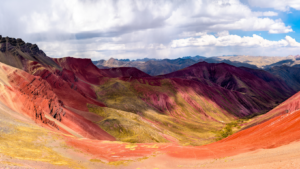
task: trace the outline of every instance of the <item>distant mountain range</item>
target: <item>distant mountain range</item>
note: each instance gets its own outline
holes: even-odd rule
[[[211,57],[211,58],[219,61],[220,62],[228,63],[229,64],[233,64],[229,62],[232,62],[237,64],[241,64],[241,63],[246,64],[248,65],[241,65],[244,67],[255,68],[252,66],[254,66],[261,69],[268,69],[275,66],[280,66],[284,65],[292,67],[292,66],[299,67],[300,67],[300,55],[298,55],[292,56],[292,55],[285,57],[280,57],[260,56],[248,56],[240,55],[236,55],[234,56],[227,56],[215,57]],[[210,61],[206,60],[204,61],[208,61],[209,62]]]
[[[284,60],[289,59],[293,59],[296,57],[294,56],[289,56],[285,57],[273,56],[272,57],[268,56],[255,56],[243,55],[240,55],[236,56],[223,56],[215,57],[221,60],[228,60],[232,62],[237,62],[246,63],[248,64],[257,66],[259,68],[265,68],[270,65],[281,61]]]
[[[208,63],[226,63],[238,67],[245,67],[255,69],[267,69],[276,66],[286,65],[289,66],[300,67],[300,56],[277,57],[257,56],[243,56],[235,55],[231,56],[207,57],[196,55],[198,56],[187,56],[175,59],[158,59],[148,58],[132,60],[126,59],[118,59],[110,58],[109,60],[105,60],[93,61],[94,64],[99,68],[103,69],[107,68],[120,67],[135,67],[148,74],[152,76],[161,75],[173,72],[184,68],[192,65],[199,62],[204,61]]]
[[[171,60],[171,59],[156,60],[148,59],[142,59],[146,61],[124,61],[111,58],[112,59],[106,60],[108,61],[102,60],[93,62],[97,67],[103,69],[107,68],[120,67],[134,67],[148,74],[153,76],[158,75],[169,73],[174,71],[179,70],[199,62],[189,58],[180,58]]]

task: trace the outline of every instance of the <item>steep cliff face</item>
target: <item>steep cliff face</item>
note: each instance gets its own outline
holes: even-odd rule
[[[23,103],[23,107],[20,107],[23,113],[25,113],[37,122],[41,122],[49,125],[57,129],[59,129],[55,122],[48,119],[45,115],[49,115],[61,123],[62,118],[65,114],[62,107],[62,102],[59,102],[57,97],[52,90],[50,85],[39,77],[30,76],[29,74],[16,70],[8,75],[9,81],[12,87],[20,94],[18,99],[27,101]]]

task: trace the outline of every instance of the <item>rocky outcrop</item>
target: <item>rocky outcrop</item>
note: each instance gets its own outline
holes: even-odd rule
[[[21,111],[30,117],[38,123],[42,123],[53,127],[59,130],[59,128],[55,121],[56,120],[60,122],[62,121],[62,117],[67,113],[63,109],[63,103],[61,102],[53,91],[50,85],[40,77],[31,76],[25,72],[22,72],[18,70],[14,70],[8,77],[10,84],[17,93],[19,93],[18,97],[16,101],[20,101],[23,106],[20,106]],[[47,115],[51,116],[55,120],[51,120],[45,116]]]
[[[24,67],[24,64],[28,61],[35,61],[40,63],[46,66],[50,66],[60,70],[61,69],[51,58],[47,57],[45,53],[41,50],[40,50],[36,44],[26,43],[21,39],[17,39],[8,37],[4,37],[0,36],[0,62],[4,63],[11,66],[21,69],[25,68]]]

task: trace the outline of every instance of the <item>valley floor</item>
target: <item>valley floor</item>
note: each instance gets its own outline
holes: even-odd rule
[[[296,142],[288,145],[282,146],[277,148],[269,149],[263,149],[241,154],[234,156],[229,157],[212,159],[202,160],[183,159],[173,158],[165,155],[152,158],[146,160],[139,163],[133,163],[127,166],[116,167],[116,168],[129,169],[136,168],[145,169],[152,169],[156,168],[161,169],[194,169],[200,168],[215,169],[263,169],[288,169],[286,168],[295,169],[300,168],[300,142]]]
[[[103,164],[99,162],[90,162],[87,156],[80,155],[74,151],[74,152],[69,151],[69,157],[73,156],[79,163],[78,164],[84,168],[99,169],[97,168],[106,169],[177,169],[191,169],[195,168],[220,169],[265,169],[269,168],[276,169],[282,169],[291,168],[295,169],[300,168],[300,142],[296,142],[288,145],[282,146],[277,148],[269,149],[263,149],[241,154],[234,156],[222,158],[210,159],[204,160],[182,159],[170,157],[167,155],[159,155],[140,161],[136,162],[132,162],[125,165],[111,165]],[[68,168],[70,167],[54,165],[48,163],[23,160],[12,159],[2,154],[0,156],[0,168],[4,168],[21,169],[25,168],[29,169],[34,168],[54,168],[61,169]]]

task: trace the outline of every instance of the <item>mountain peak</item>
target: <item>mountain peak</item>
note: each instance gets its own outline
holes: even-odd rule
[[[61,69],[58,65],[41,50],[39,48],[36,44],[26,43],[22,40],[23,39],[17,38],[18,39],[7,37],[2,37],[0,34],[0,62],[2,62],[6,64],[20,69],[24,69],[24,62],[30,61],[34,61],[40,63],[44,65],[48,65],[54,67],[58,69]]]

